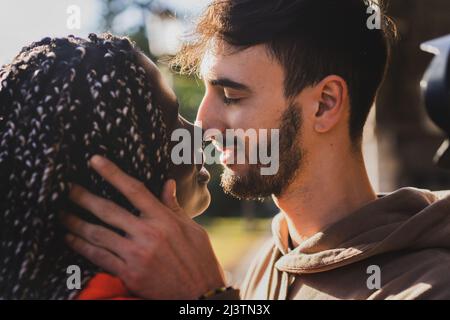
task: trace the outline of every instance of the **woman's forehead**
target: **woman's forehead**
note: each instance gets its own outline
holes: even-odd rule
[[[155,63],[145,55],[139,52],[138,55],[138,61],[146,71],[148,75],[151,82],[152,87],[165,96],[165,99],[172,100],[172,102],[176,102],[177,98],[174,92],[169,85],[162,75]]]
[[[166,124],[172,123],[174,119],[176,119],[178,115],[178,101],[176,95],[162,75],[155,63],[141,52],[138,52],[138,61],[147,73],[152,88],[152,92],[154,96],[160,105],[162,109]]]

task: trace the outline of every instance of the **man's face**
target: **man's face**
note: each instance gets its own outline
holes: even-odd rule
[[[237,144],[245,142],[245,152],[247,161],[250,154],[258,149],[258,145],[249,143],[249,139],[230,144],[218,147],[223,151],[222,160],[225,170],[222,176],[222,185],[226,191],[240,198],[251,199],[281,194],[294,177],[300,166],[301,152],[299,144],[301,124],[301,111],[298,104],[286,99],[284,93],[284,75],[283,68],[274,58],[270,57],[266,49],[263,45],[254,46],[247,49],[238,51],[222,43],[214,45],[205,55],[201,67],[201,75],[205,83],[206,91],[197,116],[197,121],[201,121],[204,129],[219,129],[225,138],[226,129],[255,129],[258,133],[262,129],[279,129],[279,171],[274,175],[260,175],[261,164],[248,164],[236,164],[236,155],[232,164],[231,157],[236,151]],[[268,140],[269,144],[277,142]]]

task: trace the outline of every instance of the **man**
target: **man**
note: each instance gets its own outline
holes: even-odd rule
[[[384,17],[381,29],[368,29],[367,4],[362,0],[284,0],[263,2],[256,0],[226,0],[213,2],[199,21],[195,40],[184,47],[176,61],[183,71],[199,71],[207,89],[197,117],[204,129],[215,128],[222,132],[230,128],[280,128],[280,168],[274,176],[259,175],[260,165],[232,164],[224,157],[225,171],[221,180],[224,190],[241,198],[252,199],[271,195],[281,212],[273,220],[273,239],[257,254],[241,289],[241,299],[428,299],[450,298],[450,198],[443,198],[424,190],[405,188],[378,198],[369,182],[361,150],[362,130],[385,71],[389,54],[389,38],[395,31],[388,19]],[[134,244],[131,249],[100,235],[98,227],[84,223],[68,226],[75,235],[69,242],[74,249],[123,280],[128,288],[142,298],[197,298],[206,293],[226,286],[204,230],[185,217],[176,200],[173,182],[169,182],[160,203],[137,181],[127,176],[106,159],[94,158],[92,166],[123,193],[145,216],[129,237]],[[76,190],[71,199],[119,229],[127,218],[122,209],[85,191]],[[236,146],[222,146],[224,154],[229,154]],[[230,298],[232,291],[221,295]]]

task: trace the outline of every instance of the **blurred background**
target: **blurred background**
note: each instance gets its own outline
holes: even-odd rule
[[[380,192],[389,192],[403,186],[411,186],[436,190],[450,189],[450,173],[433,166],[432,158],[445,137],[428,118],[420,97],[420,80],[432,56],[419,50],[421,42],[450,33],[450,0],[394,0],[388,6],[388,14],[393,17],[399,28],[400,38],[394,48],[391,66],[365,130],[364,151],[370,177],[375,189]],[[70,34],[85,37],[91,32],[99,33],[106,31],[131,37],[145,53],[156,62],[177,52],[183,39],[192,28],[196,17],[208,4],[209,0],[2,0],[0,4],[0,65],[8,63],[23,46],[47,36],[66,36]],[[236,200],[224,194],[219,184],[221,168],[216,165],[208,167],[213,177],[210,186],[212,201],[210,208],[198,221],[208,229],[215,249],[232,283],[241,281],[252,254],[270,235],[270,219],[278,212],[270,199],[260,202]],[[182,115],[189,120],[194,121],[204,90],[201,80],[195,78],[176,75],[170,72],[164,63],[158,63],[180,100]]]

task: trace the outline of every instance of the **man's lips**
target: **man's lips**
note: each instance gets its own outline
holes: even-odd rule
[[[223,164],[228,165],[232,164],[235,162],[231,160],[235,159],[234,158],[234,150],[230,148],[225,148],[222,152],[220,156],[220,160]]]
[[[216,149],[221,153],[220,158],[221,163],[225,165],[230,165],[234,164],[235,160],[234,159],[236,151],[236,146],[234,145],[229,145],[225,146],[221,144],[216,141],[212,142]]]
[[[234,151],[235,149],[235,145],[228,145],[224,146],[224,145],[219,143],[215,141],[212,142],[214,146],[218,151],[222,153],[226,151]]]

